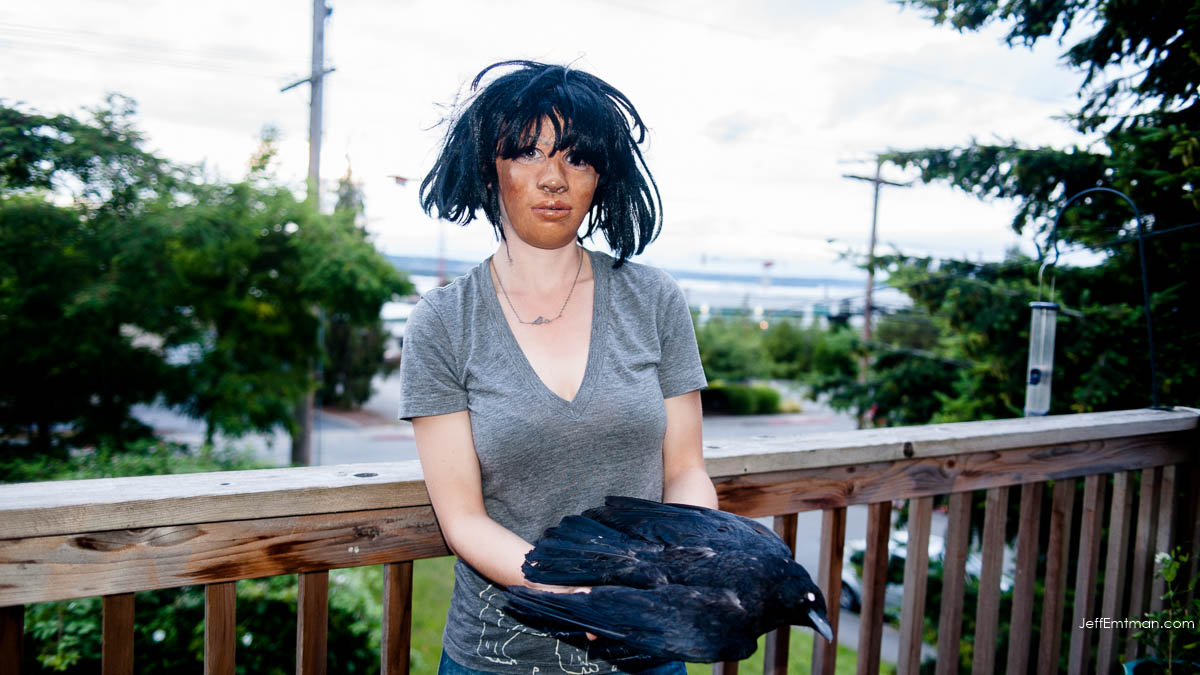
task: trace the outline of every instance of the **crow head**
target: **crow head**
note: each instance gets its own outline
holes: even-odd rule
[[[791,562],[789,576],[782,586],[782,594],[787,608],[786,621],[792,625],[810,627],[828,641],[833,641],[833,633],[827,617],[827,607],[823,595],[806,570],[799,564]]]

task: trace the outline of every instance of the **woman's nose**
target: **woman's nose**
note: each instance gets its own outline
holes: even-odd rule
[[[544,169],[539,178],[539,187],[545,191],[552,193],[558,193],[565,192],[568,188],[567,175],[565,170],[563,153],[559,153],[549,158],[544,164]]]

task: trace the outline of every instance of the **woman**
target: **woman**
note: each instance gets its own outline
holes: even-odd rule
[[[602,504],[605,495],[614,494],[716,507],[716,495],[702,461],[700,390],[705,384],[687,304],[679,287],[665,272],[626,261],[658,235],[661,211],[657,189],[638,148],[647,130],[626,96],[598,78],[573,69],[521,61],[490,65],[472,83],[473,98],[450,125],[441,155],[420,188],[426,213],[466,224],[481,209],[499,236],[497,253],[463,277],[424,296],[407,323],[402,364],[402,418],[411,419],[430,498],[449,547],[459,559],[439,672],[564,673],[608,672],[615,669],[580,649],[513,621],[501,612],[496,587],[531,584],[520,569],[531,542],[564,516]],[[583,249],[579,243],[599,230],[616,256]],[[483,78],[496,68],[512,69],[480,89]],[[546,591],[587,592],[581,589],[537,585]],[[682,672],[682,664],[668,664],[663,672]]]

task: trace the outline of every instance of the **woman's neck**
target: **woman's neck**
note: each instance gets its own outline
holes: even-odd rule
[[[501,242],[493,258],[493,264],[497,269],[497,273],[503,276],[503,282],[509,293],[534,294],[557,291],[565,284],[570,284],[590,277],[590,266],[583,248],[574,242],[559,249],[543,249],[527,245],[514,235]]]

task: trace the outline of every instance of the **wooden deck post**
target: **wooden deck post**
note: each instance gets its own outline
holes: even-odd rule
[[[1133,564],[1129,576],[1130,594],[1129,617],[1140,619],[1147,609],[1154,555],[1153,547],[1156,537],[1156,527],[1155,518],[1158,502],[1158,490],[1161,477],[1161,467],[1142,469],[1138,495],[1138,504]],[[1131,637],[1137,628],[1131,628],[1127,630],[1125,659],[1130,661],[1137,659],[1142,651],[1140,643]]]
[[[827,641],[819,635],[814,635],[812,666],[811,670],[814,675],[834,675],[836,668],[836,660],[840,617],[841,577],[843,565],[846,523],[846,506],[823,510],[822,521],[818,583],[826,598],[827,614],[833,633],[833,641]]]
[[[384,564],[383,615],[381,649],[381,675],[408,675],[410,666],[410,648],[411,634],[413,561]]]
[[[1016,557],[1016,572],[1014,581],[1007,664],[1008,672],[1027,673],[1031,652],[1031,637],[1033,621],[1033,611],[1044,484],[1038,482],[1023,485],[1021,492]]]
[[[1156,537],[1154,552],[1170,552],[1175,540],[1174,533],[1174,520],[1177,491],[1176,484],[1179,469],[1174,464],[1162,468],[1156,523]],[[1150,607],[1152,612],[1162,612],[1163,604],[1162,597],[1165,591],[1165,582],[1161,576],[1155,575],[1151,584]],[[1152,569],[1157,571],[1157,566],[1152,563]]]
[[[970,527],[971,492],[957,492],[950,495],[948,507],[948,521],[943,560],[943,575],[942,600],[939,616],[937,675],[957,675],[959,671],[963,602],[965,591],[965,563],[968,551]]]
[[[298,675],[325,675],[327,666],[328,593],[329,587],[329,575],[327,571],[300,573],[298,580],[298,604],[296,654],[296,667]]]
[[[204,675],[235,675],[236,625],[236,582],[225,582],[205,585],[205,630]]]
[[[925,602],[929,570],[929,544],[933,497],[909,499],[908,530],[904,576],[900,631],[900,643],[897,666],[899,675],[918,675],[920,671],[921,649],[923,642]]]
[[[994,672],[997,648],[1001,577],[1009,487],[988,489],[985,511],[985,519],[983,535],[982,567],[979,583],[979,592],[976,616],[975,648],[972,669],[972,675],[989,675]]]
[[[1128,616],[1124,611],[1123,600],[1126,587],[1126,563],[1129,551],[1128,539],[1132,507],[1131,472],[1120,472],[1115,475],[1109,525],[1108,546],[1104,572],[1105,576],[1100,616],[1117,619]],[[1118,674],[1122,671],[1118,657],[1121,633],[1120,629],[1110,628],[1100,630],[1097,654],[1097,672]]]
[[[1079,552],[1077,566],[1068,668],[1072,672],[1090,672],[1091,648],[1093,629],[1087,627],[1086,622],[1096,618],[1095,607],[1097,571],[1099,560],[1103,516],[1102,512],[1107,475],[1096,474],[1085,477],[1085,487],[1082,507]]]
[[[14,605],[12,606],[0,607],[0,663],[5,665],[4,673],[20,674],[23,656],[24,618],[25,605]]]
[[[125,593],[116,595],[105,596],[103,600],[102,619],[102,675],[132,675],[134,671],[134,593]]]
[[[1070,535],[1073,517],[1075,489],[1075,480],[1059,479],[1054,483],[1046,567],[1037,674],[1042,675],[1051,675],[1058,672],[1058,665],[1061,646],[1061,634],[1064,609]]]
[[[791,626],[784,626],[768,633],[765,639],[763,669],[764,675],[786,675],[787,671],[791,630]],[[784,542],[792,552],[794,557],[796,547],[798,518],[796,513],[775,516],[773,520],[773,530]]]
[[[890,555],[888,547],[890,537],[892,505],[890,501],[872,503],[868,506],[867,543],[864,566],[864,590],[859,633],[857,671],[858,675],[875,675],[879,672],[884,608],[888,566]]]

